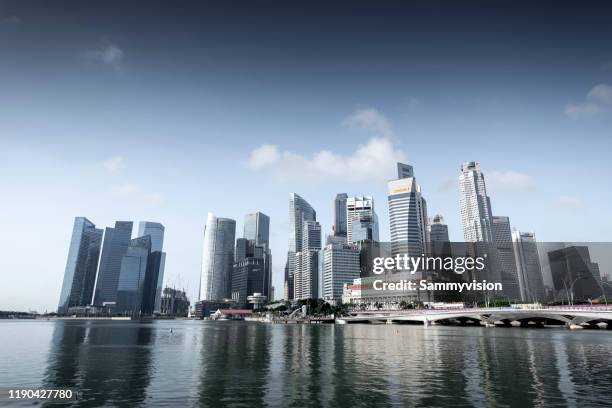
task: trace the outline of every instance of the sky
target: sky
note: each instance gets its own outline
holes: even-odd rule
[[[196,2],[0,1],[0,310],[54,310],[57,306],[74,217],[85,216],[102,229],[117,220],[156,221],[165,224],[166,284],[187,289],[193,302],[197,300],[202,252],[203,229],[208,212],[237,220],[237,237],[242,236],[243,214],[259,210],[270,216],[275,292],[281,296],[288,237],[288,195],[296,191],[315,208],[325,233],[331,232],[333,200],[337,192],[374,196],[382,240],[389,237],[386,182],[395,177],[395,161],[412,163],[431,215],[441,213],[449,225],[451,239],[462,240],[457,179],[462,161],[480,161],[495,215],[509,215],[513,229],[535,232],[540,241],[612,241],[611,193],[612,90],[612,8],[604,2],[402,2]]]

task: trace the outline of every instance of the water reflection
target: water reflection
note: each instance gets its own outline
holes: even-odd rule
[[[82,397],[75,406],[102,406],[108,404],[136,404],[145,400],[147,388],[150,380],[151,354],[153,343],[152,329],[150,324],[79,321],[58,321],[55,325],[46,373],[43,384],[44,388],[61,388],[70,387],[80,390]]]
[[[58,321],[0,326],[0,334],[8,340],[0,351],[0,357],[17,356],[21,345],[3,330],[18,330],[19,335],[49,333],[50,337],[41,353],[48,353],[42,384],[45,388],[72,387],[81,390],[84,398],[74,406],[312,407],[495,406],[507,407],[552,406],[612,406],[612,371],[609,366],[612,349],[612,337],[609,331],[572,332],[561,329],[541,329],[454,327],[431,327],[396,325],[272,325],[242,322],[148,322]],[[41,360],[23,360],[18,376],[11,377],[8,370],[0,368],[0,382],[10,384],[13,378],[37,377]],[[51,331],[41,330],[34,324],[46,324]]]

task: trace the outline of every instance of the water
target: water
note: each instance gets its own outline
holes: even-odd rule
[[[303,407],[474,406],[518,407],[539,406],[612,406],[612,331],[574,331],[563,329],[539,329],[388,325],[288,325],[241,322],[171,321],[69,321],[0,321],[0,387],[72,387],[82,391],[82,399],[71,404],[78,406],[256,407],[261,406]]]

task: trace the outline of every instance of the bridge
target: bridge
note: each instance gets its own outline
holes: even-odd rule
[[[427,325],[438,324],[450,324],[454,323],[465,324],[473,323],[488,326],[500,325],[509,326],[519,323],[521,327],[535,326],[540,327],[548,323],[564,324],[570,328],[595,327],[601,323],[606,323],[608,329],[612,329],[612,306],[545,306],[534,308],[475,308],[453,309],[421,309],[354,312],[349,316],[335,319],[337,324],[361,323],[414,323]]]

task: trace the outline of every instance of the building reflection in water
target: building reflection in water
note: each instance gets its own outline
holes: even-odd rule
[[[43,386],[52,388],[71,387],[81,390],[84,397],[76,406],[122,406],[145,405],[221,407],[260,406],[283,407],[458,406],[551,406],[612,404],[612,394],[609,389],[612,378],[608,363],[612,348],[608,332],[587,331],[576,333],[561,329],[540,329],[383,325],[292,325],[237,322],[118,322],[56,321]]]
[[[147,388],[150,380],[150,364],[153,341],[152,330],[149,324],[141,323],[125,323],[78,321],[57,321],[54,328],[48,362],[43,384],[45,388],[64,388],[69,387],[77,389],[82,395],[76,406],[131,405],[145,401]]]

